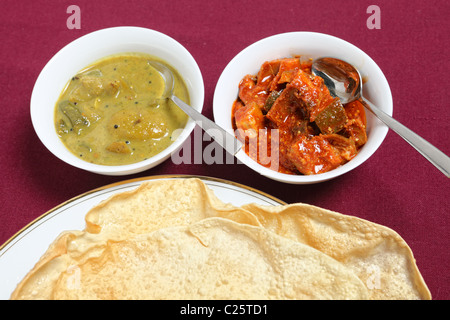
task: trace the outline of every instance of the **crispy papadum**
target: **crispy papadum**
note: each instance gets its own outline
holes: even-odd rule
[[[249,204],[242,207],[256,216],[263,227],[285,237],[295,240],[310,246],[334,258],[353,270],[358,277],[368,286],[371,299],[431,299],[431,294],[418,269],[411,249],[398,233],[387,227],[353,216],[345,215],[321,208],[305,204],[294,204],[282,206],[272,207]]]
[[[89,211],[86,215],[86,227],[84,231],[64,231],[49,248],[34,267],[19,284],[12,295],[11,299],[50,299],[50,290],[54,285],[61,271],[83,262],[90,257],[95,257],[101,254],[107,241],[117,241],[124,240],[139,234],[143,234],[167,227],[188,225],[209,217],[222,217],[243,222],[252,225],[258,225],[258,219],[246,211],[220,201],[208,187],[199,179],[176,179],[156,180],[144,183],[134,190],[118,193],[103,201]]]
[[[169,227],[119,242],[109,241],[101,256],[89,259],[84,263],[62,273],[52,293],[52,299],[99,299],[103,300],[120,299],[278,299],[367,299],[368,290],[359,278],[349,269],[340,263],[319,251],[295,241],[279,236],[263,228],[237,223],[227,219],[217,218],[209,218],[185,227]]]
[[[195,178],[185,179],[156,180],[141,184],[136,190],[120,193],[103,202],[89,211],[86,216],[86,231],[93,234],[100,233],[107,239],[121,240],[135,234],[147,233],[154,230],[170,226],[187,225],[208,217],[225,217],[245,224],[260,225],[256,217],[245,210],[220,201],[202,180]]]
[[[19,284],[10,298],[15,299],[43,299],[64,298],[55,288],[62,288],[63,279],[74,279],[71,275],[82,270],[94,270],[95,263],[102,261],[107,264],[112,252],[123,245],[125,248],[132,247],[158,232],[162,233],[166,230],[177,228],[177,235],[183,227],[187,230],[206,219],[215,218],[233,222],[257,233],[267,232],[288,240],[283,246],[294,243],[324,254],[359,278],[367,290],[369,299],[431,299],[431,295],[416,265],[412,252],[404,240],[393,230],[371,222],[320,208],[303,204],[296,204],[280,206],[264,206],[253,204],[238,207],[222,202],[214,194],[200,179],[189,178],[148,181],[134,190],[117,194],[97,205],[86,214],[86,228],[82,231],[65,231],[55,241],[36,265]],[[249,247],[241,250],[242,260],[256,252],[249,252]],[[316,288],[310,287],[311,293],[304,293],[304,298],[313,297]],[[179,273],[191,271],[172,266]],[[73,296],[68,295],[64,297],[84,298],[77,295]],[[331,295],[324,298],[343,298]],[[193,264],[197,257],[192,253]],[[357,297],[348,295],[349,300]],[[174,298],[167,294],[166,299]],[[141,292],[135,296],[143,297]],[[111,295],[111,299],[119,297]],[[281,294],[273,298],[281,298]],[[307,290],[303,283],[303,290]]]

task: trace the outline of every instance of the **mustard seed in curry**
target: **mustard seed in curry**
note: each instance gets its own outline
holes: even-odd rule
[[[56,104],[55,111],[55,124],[58,135],[69,150],[77,156],[88,162],[104,165],[123,165],[138,162],[154,156],[168,147],[174,140],[172,133],[177,129],[185,127],[188,119],[187,115],[172,102],[164,99],[160,99],[164,89],[164,79],[147,61],[154,60],[167,64],[156,57],[139,53],[130,53],[111,56],[105,58],[87,67],[81,71],[70,80],[61,94]],[[189,104],[189,95],[186,86],[177,71],[169,66],[174,74],[175,84],[174,93],[184,101]]]

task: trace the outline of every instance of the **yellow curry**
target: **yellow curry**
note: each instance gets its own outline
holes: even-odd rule
[[[174,93],[185,102],[189,104],[189,95],[186,86],[178,72],[161,60],[150,55],[138,53],[130,53],[107,57],[83,69],[69,81],[58,100],[55,109],[55,124],[58,135],[69,150],[77,156],[86,161],[97,164],[106,165],[122,165],[142,161],[157,154],[169,146],[176,139],[173,134],[176,129],[183,128],[189,117],[171,101],[161,98],[164,88],[164,80],[161,76],[147,61],[151,60],[158,61],[167,65],[173,71],[175,83]]]

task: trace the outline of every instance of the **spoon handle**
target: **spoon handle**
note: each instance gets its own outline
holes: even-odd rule
[[[233,135],[229,133],[221,127],[181,100],[181,99],[174,95],[170,96],[170,98],[172,101],[190,117],[210,136],[224,149],[231,154],[234,155],[241,149],[243,144]]]
[[[361,98],[360,100],[362,104],[385,124],[404,139],[443,173],[448,177],[450,177],[450,158],[445,154],[434,146],[418,135],[394,119],[390,116],[379,109],[369,101]]]

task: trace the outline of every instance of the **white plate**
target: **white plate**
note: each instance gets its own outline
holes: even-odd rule
[[[160,179],[174,179],[194,177],[194,176],[170,176],[157,176],[128,180],[90,191],[72,199],[58,206],[44,214],[25,227],[0,247],[0,299],[5,300],[9,299],[16,286],[33,267],[49,246],[62,231],[69,230],[82,230],[86,227],[84,218],[89,209],[116,193],[132,190],[145,181]],[[217,197],[224,202],[239,206],[249,203],[256,203],[264,205],[281,205],[286,203],[269,195],[255,189],[232,182],[215,178],[195,176],[205,182],[208,187],[213,190]]]

